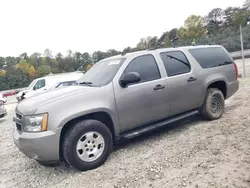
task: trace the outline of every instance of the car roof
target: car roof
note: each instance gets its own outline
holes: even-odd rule
[[[161,48],[155,49],[143,50],[134,52],[130,52],[123,55],[122,54],[114,56],[104,59],[102,60],[107,60],[111,59],[109,60],[120,58],[127,58],[133,56],[143,55],[151,53],[155,53],[155,52],[159,53],[169,51],[184,50],[195,49],[206,48],[223,47],[220,45],[199,45],[195,46],[183,46],[179,47]]]

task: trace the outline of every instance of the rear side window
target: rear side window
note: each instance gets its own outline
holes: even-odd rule
[[[161,58],[164,64],[166,70],[169,77],[186,73],[190,72],[191,68],[190,64],[186,57],[183,53],[183,52],[178,51],[174,51],[172,52],[164,52],[160,53]]]
[[[124,74],[131,72],[137,72],[140,74],[141,78],[140,84],[142,82],[143,82],[155,80],[160,78],[161,77],[160,74],[157,64],[154,57],[151,55],[145,55],[137,57],[131,61],[124,72]]]
[[[224,49],[220,47],[212,47],[208,48],[205,48],[189,49],[189,51],[191,54],[201,66],[203,68],[209,68],[214,67],[221,66],[233,63],[231,59]]]

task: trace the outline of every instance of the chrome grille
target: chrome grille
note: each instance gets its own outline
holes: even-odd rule
[[[23,115],[16,110],[16,112],[13,118],[13,120],[14,120],[17,131],[21,133],[23,130],[22,126],[23,128]]]

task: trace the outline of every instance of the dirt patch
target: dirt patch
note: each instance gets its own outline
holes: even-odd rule
[[[240,79],[240,90],[226,102],[226,109],[222,118],[213,122],[203,121],[198,117],[194,117],[184,121],[180,124],[162,129],[146,136],[134,139],[122,144],[118,145],[106,163],[102,166],[94,170],[85,172],[79,172],[73,169],[63,166],[55,168],[46,168],[41,166],[34,161],[29,159],[18,151],[13,142],[11,133],[13,125],[12,120],[13,108],[10,108],[9,114],[4,120],[0,120],[0,187],[85,187],[83,188],[104,187],[111,188],[130,187],[134,188],[139,187],[147,188],[148,187],[192,187],[196,188],[201,187],[221,187],[219,188],[233,187],[250,188],[250,79]]]

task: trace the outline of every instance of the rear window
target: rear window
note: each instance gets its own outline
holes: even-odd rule
[[[223,48],[219,47],[211,47],[209,48],[205,48],[189,49],[189,51],[191,54],[201,66],[203,68],[208,68],[221,66],[234,63],[230,57]]]

